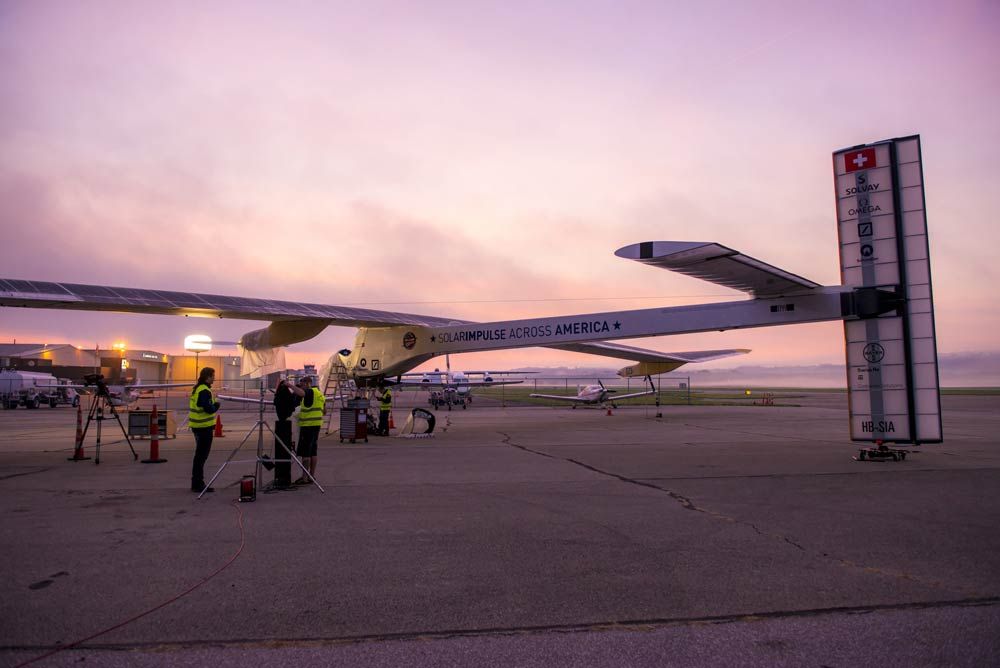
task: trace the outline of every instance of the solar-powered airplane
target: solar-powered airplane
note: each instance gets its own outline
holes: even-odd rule
[[[618,249],[616,256],[683,273],[746,292],[751,299],[719,303],[479,323],[448,318],[336,306],[206,294],[7,279],[0,279],[0,306],[160,314],[271,321],[267,327],[246,333],[240,338],[245,373],[267,373],[283,347],[310,339],[331,325],[358,327],[353,348],[333,354],[331,363],[340,364],[359,386],[373,385],[406,372],[437,355],[538,346],[617,358],[634,362],[618,371],[621,376],[645,376],[669,372],[687,363],[701,362],[749,352],[745,349],[736,349],[667,353],[614,343],[605,339],[622,339],[852,318],[851,287],[823,286],[715,243],[683,242],[645,242]]]
[[[448,318],[314,304],[129,288],[0,279],[0,306],[167,314],[269,321],[269,325],[241,337],[245,371],[255,376],[274,368],[284,346],[308,340],[331,325],[358,327],[353,348],[332,355],[328,369],[340,368],[361,387],[395,377],[438,355],[537,346],[620,358],[634,362],[618,372],[625,377],[665,373],[685,364],[746,352],[741,350],[664,353],[608,342],[623,339],[837,320],[844,321],[851,436],[856,441],[933,443],[942,441],[939,385],[920,136],[914,135],[841,149],[832,154],[841,285],[824,286],[714,242],[650,241],[619,248],[616,256],[695,277],[747,293],[749,299],[718,303],[478,323]]]

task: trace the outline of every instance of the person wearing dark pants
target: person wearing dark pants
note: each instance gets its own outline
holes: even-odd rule
[[[189,419],[188,423],[195,440],[196,446],[192,467],[191,490],[199,493],[203,491],[212,492],[213,488],[206,488],[204,477],[204,466],[210,453],[220,403],[216,401],[211,388],[214,381],[215,373],[214,368],[206,367],[201,370],[198,380],[189,397]]]
[[[314,477],[317,465],[318,445],[318,440],[325,408],[325,398],[323,394],[318,388],[312,387],[312,380],[309,376],[305,376],[300,380],[299,389],[302,399],[299,417],[299,440],[297,453],[302,460],[303,466],[307,468],[310,476]],[[293,483],[299,485],[312,483],[312,479],[303,475]]]
[[[377,434],[381,436],[390,436],[389,424],[389,420],[392,403],[392,393],[389,387],[382,385],[379,388],[379,399],[380,403],[379,418]]]
[[[274,458],[281,461],[276,461],[274,471],[274,487],[283,489],[291,486],[291,454],[293,446],[291,416],[301,400],[293,385],[283,378],[278,383],[273,401],[277,418],[274,430],[275,439],[274,452]],[[286,448],[283,448],[278,443],[279,438]]]

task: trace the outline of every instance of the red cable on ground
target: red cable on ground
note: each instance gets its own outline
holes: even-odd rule
[[[237,502],[233,501],[233,504],[238,513],[238,523],[241,541],[238,549],[228,561],[215,571],[184,591],[156,606],[117,624],[89,636],[53,650],[47,653],[16,665],[15,668],[20,668],[52,656],[58,653],[74,647],[117,629],[123,627],[172,603],[187,595],[213,578],[227,568],[239,557],[245,546],[245,535],[243,523],[243,514]]]

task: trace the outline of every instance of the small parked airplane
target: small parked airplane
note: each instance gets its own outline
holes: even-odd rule
[[[597,385],[588,385],[579,389],[576,396],[541,394],[535,393],[528,395],[533,398],[543,398],[552,400],[570,402],[574,409],[579,405],[598,405],[602,406],[609,402],[613,408],[617,408],[616,402],[628,399],[651,395],[656,393],[650,376],[646,376],[645,380],[649,382],[650,389],[646,391],[619,395],[613,397],[609,396],[617,391],[613,389],[607,389],[599,379]]]
[[[425,389],[430,390],[429,403],[436,409],[446,405],[449,411],[453,405],[460,405],[465,410],[472,401],[472,388],[522,383],[523,379],[511,380],[494,380],[493,375],[510,375],[528,372],[457,371],[453,373],[450,368],[450,356],[446,355],[446,372],[441,372],[438,368],[431,372],[400,374],[400,380],[393,382],[394,386]],[[481,376],[481,378],[470,378],[470,376]],[[412,379],[419,376],[419,380]]]

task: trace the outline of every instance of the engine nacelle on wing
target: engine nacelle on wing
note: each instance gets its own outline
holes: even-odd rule
[[[679,361],[675,362],[641,362],[618,370],[617,374],[621,377],[640,377],[657,375],[670,372],[682,366],[686,362]]]

